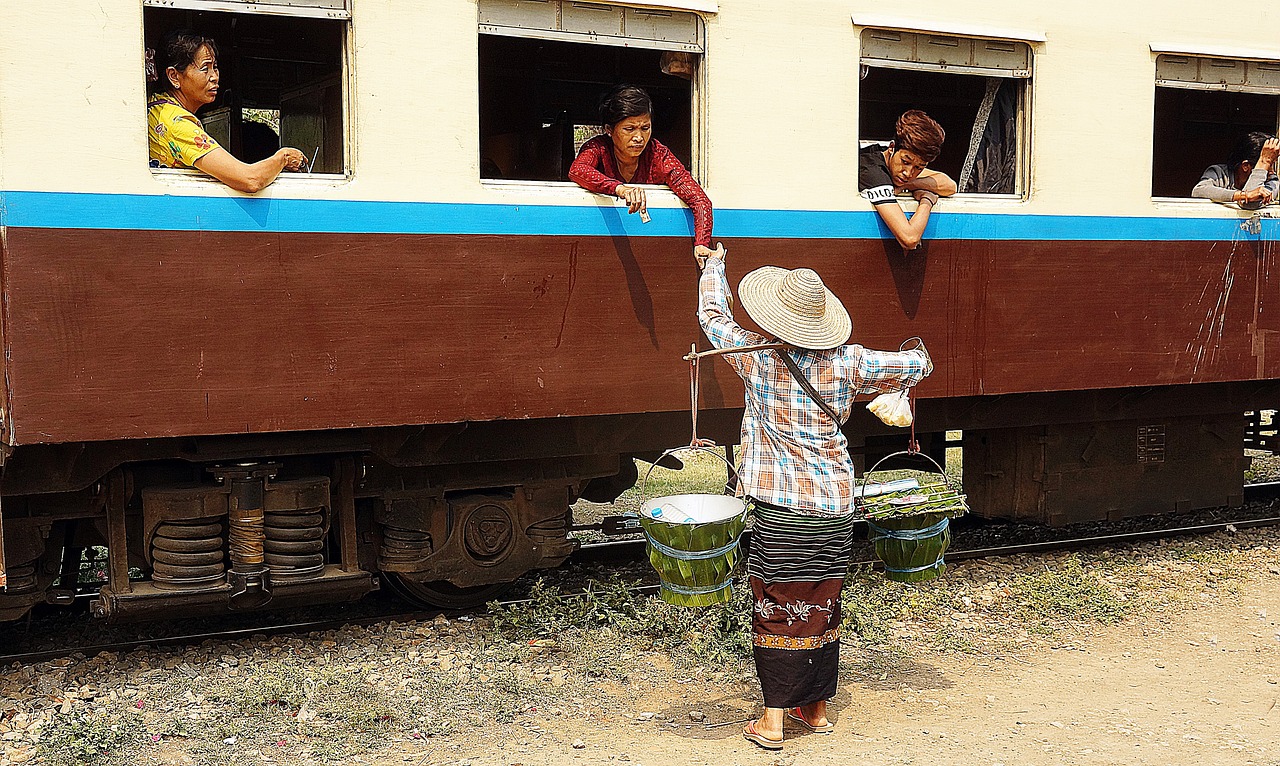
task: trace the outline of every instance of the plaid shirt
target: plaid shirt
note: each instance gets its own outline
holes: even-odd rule
[[[745,405],[740,446],[739,493],[759,500],[812,515],[837,516],[852,514],[854,471],[845,435],[803,390],[774,351],[758,351],[724,356],[745,383]],[[790,353],[817,391],[845,421],[851,415],[855,394],[891,392],[915,385],[933,369],[923,351],[882,352],[851,344],[823,351],[797,349]],[[770,342],[768,338],[745,330],[734,321],[730,308],[731,297],[721,258],[709,258],[700,279],[699,324],[715,348],[738,347]]]

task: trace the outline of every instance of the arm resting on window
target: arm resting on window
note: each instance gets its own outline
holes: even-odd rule
[[[273,182],[286,166],[285,148],[266,159],[250,164],[243,163],[224,149],[217,148],[194,162],[197,169],[221,181],[233,189],[247,193],[257,193]]]
[[[957,186],[954,180],[944,173],[927,169],[923,169],[917,178],[907,183],[904,188],[911,192],[920,189],[932,192],[941,197],[948,197],[954,195],[957,191]]]
[[[1210,178],[1202,178],[1193,188],[1191,194],[1193,198],[1207,199],[1221,203],[1230,203],[1234,201],[1235,190],[1220,186]]]
[[[912,250],[918,247],[922,239],[932,208],[932,203],[927,201],[919,201],[916,212],[909,220],[899,203],[894,201],[875,205],[875,210],[898,242],[905,250]]]
[[[594,193],[615,196],[619,181],[611,178],[598,170],[601,163],[601,154],[609,150],[598,142],[589,141],[572,163],[568,173],[569,179],[583,188]]]

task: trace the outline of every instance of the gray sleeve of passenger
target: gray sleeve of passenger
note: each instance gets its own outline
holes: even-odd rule
[[[1249,175],[1243,188],[1246,191],[1263,186],[1270,174],[1269,172],[1255,167]]]
[[[1235,190],[1223,187],[1214,182],[1214,179],[1207,176],[1200,180],[1192,190],[1191,196],[1195,198],[1202,198],[1222,203],[1229,203],[1233,201]]]

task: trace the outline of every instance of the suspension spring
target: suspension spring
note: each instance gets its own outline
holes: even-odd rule
[[[37,562],[33,562],[22,565],[8,568],[7,572],[8,578],[6,593],[16,594],[33,590],[37,587],[38,582],[37,575]]]
[[[168,589],[204,588],[219,585],[224,581],[226,552],[224,548],[223,525],[220,516],[195,519],[167,520],[157,527],[151,542],[151,556],[153,563],[152,581],[157,588]]]
[[[412,563],[430,554],[433,546],[432,538],[429,532],[392,526],[384,525],[382,529],[382,540],[379,553],[380,562],[383,566]]]
[[[265,514],[265,559],[274,581],[299,581],[313,579],[322,575],[324,567],[324,529],[327,510],[324,506],[291,510],[273,510]]]

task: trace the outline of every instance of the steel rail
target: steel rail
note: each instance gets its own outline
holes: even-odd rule
[[[194,645],[210,639],[224,641],[260,635],[275,635],[326,630],[396,621],[432,620],[441,615],[454,618],[472,615],[476,610],[418,610],[360,617],[303,621],[276,625],[150,638],[5,655],[0,655],[0,665],[38,663],[79,653],[89,657],[105,652],[123,652],[144,647]],[[952,561],[980,559],[1139,542],[1259,527],[1280,526],[1280,516],[1255,519],[1229,520],[1208,524],[1036,542],[976,549],[949,551],[945,556]],[[644,540],[621,540],[583,545],[578,554],[600,551],[636,553],[644,550]],[[496,602],[505,607],[532,603],[532,599],[521,598]],[[657,592],[657,584],[631,587],[636,594]],[[1264,485],[1252,485],[1280,494],[1280,481]],[[587,589],[559,595],[561,599],[585,595]],[[852,566],[883,566],[877,561],[857,561]],[[615,561],[622,557],[610,556]]]

